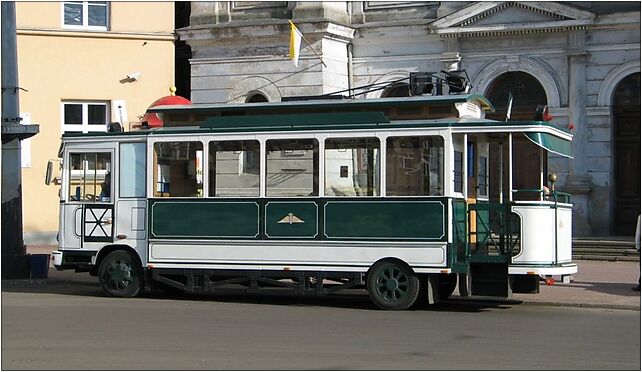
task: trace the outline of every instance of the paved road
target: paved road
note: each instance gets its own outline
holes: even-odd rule
[[[173,298],[161,295],[132,299],[115,299],[103,297],[94,278],[75,273],[80,278],[71,283],[62,280],[2,287],[2,369],[71,369],[80,370],[111,369],[323,369],[580,369],[640,370],[640,311],[572,308],[508,303],[487,303],[455,302],[413,311],[393,312],[376,310],[364,294],[319,298],[294,298],[282,296],[180,296]]]

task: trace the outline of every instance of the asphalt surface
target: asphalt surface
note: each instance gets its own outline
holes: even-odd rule
[[[640,310],[625,310],[538,305],[515,302],[453,301],[435,306],[397,312],[377,310],[363,291],[328,297],[308,297],[224,295],[198,296],[155,294],[133,299],[106,298],[101,292],[95,277],[68,272],[52,272],[48,280],[2,281],[2,369],[57,370],[134,370],[147,369],[214,370],[225,369],[276,370],[389,369],[393,370],[440,369],[575,369],[640,370]]]
[[[640,292],[635,292],[630,289],[636,282],[640,276],[640,266],[639,261],[606,261],[576,260],[579,271],[573,275],[573,281],[569,283],[562,283],[560,277],[553,277],[558,280],[554,285],[548,286],[542,282],[540,288],[540,292],[536,294],[514,294],[513,299],[534,304],[561,306],[588,307],[618,309],[640,310]],[[48,254],[57,249],[57,246],[27,246],[27,254]],[[455,298],[459,291],[455,290]],[[77,280],[74,275],[72,280]]]

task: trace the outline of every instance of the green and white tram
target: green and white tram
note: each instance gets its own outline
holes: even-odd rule
[[[53,254],[55,268],[90,272],[98,277],[106,295],[129,297],[157,284],[197,293],[244,289],[249,292],[279,290],[299,294],[323,295],[349,288],[365,288],[374,303],[384,309],[407,309],[420,297],[432,304],[451,295],[458,282],[460,294],[509,297],[514,292],[538,292],[540,275],[570,275],[578,270],[571,257],[571,196],[553,191],[547,193],[544,161],[540,161],[539,186],[526,190],[513,189],[513,139],[526,137],[544,150],[570,158],[572,135],[543,121],[503,122],[484,119],[484,113],[493,107],[483,96],[466,94],[454,96],[425,96],[363,100],[328,100],[241,104],[164,106],[149,109],[165,121],[162,128],[120,132],[63,135],[59,246]]]

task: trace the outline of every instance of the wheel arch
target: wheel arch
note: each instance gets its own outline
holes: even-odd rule
[[[120,250],[125,251],[131,254],[137,261],[138,265],[142,268],[142,260],[138,252],[132,247],[128,245],[120,244],[113,244],[102,247],[97,255],[95,263],[91,272],[92,275],[97,275],[98,269],[105,257],[114,252]]]
[[[405,261],[397,257],[383,257],[376,261],[371,264],[366,273],[366,279],[370,274],[372,270],[375,266],[381,262],[386,261],[393,261],[398,263],[404,266],[414,274],[419,276],[409,264]]]

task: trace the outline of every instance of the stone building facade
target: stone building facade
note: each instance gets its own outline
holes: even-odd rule
[[[325,94],[377,83],[387,84],[387,88],[356,95],[357,100],[407,93],[407,79],[411,72],[438,72],[442,70],[465,70],[474,92],[488,96],[496,107],[495,119],[505,117],[508,91],[515,97],[512,119],[532,119],[536,104],[548,105],[555,124],[573,131],[574,160],[548,156],[548,171],[558,173],[558,188],[574,195],[574,236],[633,235],[640,208],[640,2],[520,2],[510,1],[454,2],[361,1],[349,2],[251,2],[216,1],[191,3],[190,26],[178,30],[179,37],[191,47],[191,100],[196,103],[279,101],[284,97]],[[297,25],[311,46],[303,42],[298,68],[287,58],[290,18]]]

